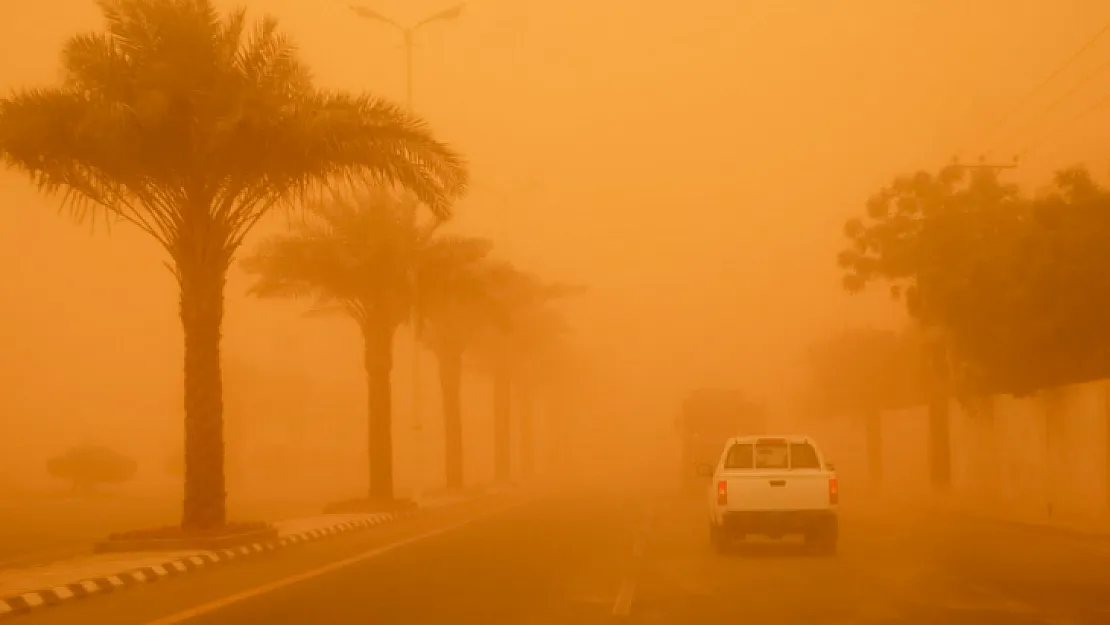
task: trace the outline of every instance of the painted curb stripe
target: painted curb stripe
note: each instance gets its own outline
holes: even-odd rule
[[[172,560],[156,565],[127,570],[120,573],[81,580],[73,583],[27,592],[19,595],[0,598],[0,620],[23,614],[35,609],[54,605],[143,583],[155,582],[168,577],[173,577],[227,563],[252,555],[272,552],[285,547],[373,527],[418,514],[421,510],[396,513],[384,513],[370,518],[343,522],[327,527],[286,535],[274,540]]]

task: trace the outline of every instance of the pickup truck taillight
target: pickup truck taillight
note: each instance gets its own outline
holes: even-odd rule
[[[837,477],[830,477],[828,482],[829,496],[829,504],[838,504],[839,497]]]
[[[723,480],[718,482],[717,489],[717,505],[722,506],[726,505],[728,500],[727,491],[727,481]]]

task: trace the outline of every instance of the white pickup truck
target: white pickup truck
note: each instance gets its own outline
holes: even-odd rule
[[[702,465],[697,472],[703,476],[712,477],[709,496],[711,542],[717,551],[725,552],[735,540],[750,536],[763,536],[773,539],[799,534],[804,536],[807,546],[819,553],[830,555],[836,552],[838,536],[837,510],[839,495],[836,473],[813,440],[804,436],[762,436],[736,437],[728,440],[716,466]]]

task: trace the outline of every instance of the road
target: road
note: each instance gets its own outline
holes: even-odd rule
[[[843,506],[841,551],[836,557],[815,557],[789,545],[759,545],[723,557],[709,549],[701,502],[667,495],[598,493],[557,494],[526,502],[502,500],[442,511],[396,525],[297,547],[262,558],[55,607],[14,619],[18,625],[145,624],[227,625],[244,623],[537,625],[611,623],[645,624],[750,623],[792,625],[888,624],[927,625],[1090,625],[1110,623],[1110,545],[959,517],[890,510],[850,500]]]

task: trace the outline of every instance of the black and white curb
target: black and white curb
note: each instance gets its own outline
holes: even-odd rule
[[[283,536],[274,540],[255,543],[230,549],[222,549],[165,562],[158,565],[129,570],[121,573],[82,580],[71,584],[42,589],[0,599],[0,619],[25,613],[38,608],[55,605],[72,600],[113,591],[143,583],[154,582],[163,579],[273,551],[297,544],[314,541],[344,533],[365,529],[414,515],[419,511],[409,511],[396,513],[386,513],[360,520],[345,522],[322,528]]]

